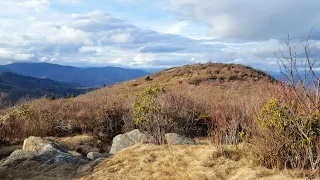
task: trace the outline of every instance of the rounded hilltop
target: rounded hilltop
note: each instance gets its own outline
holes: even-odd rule
[[[191,84],[199,84],[203,82],[212,82],[216,81],[223,82],[230,82],[239,80],[240,81],[257,81],[262,80],[273,81],[273,78],[266,73],[260,70],[254,69],[250,67],[239,64],[210,63],[202,64],[186,65],[179,67],[171,68],[155,74],[150,76],[151,79],[157,80],[161,82],[164,81],[168,81],[168,79],[177,80]]]
[[[99,91],[111,90],[115,93],[132,93],[139,92],[145,88],[152,84],[157,84],[168,89],[174,89],[178,87],[184,86],[186,87],[204,85],[200,87],[207,86],[226,86],[245,85],[254,86],[261,83],[271,83],[277,81],[265,72],[251,67],[239,64],[210,63],[205,64],[196,64],[170,68],[144,77],[124,82],[109,86],[105,88],[98,90]],[[92,93],[88,93],[89,96]]]

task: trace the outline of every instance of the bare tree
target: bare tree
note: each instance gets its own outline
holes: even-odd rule
[[[296,58],[298,57],[295,45],[293,48],[290,42],[290,38],[289,34],[286,43],[288,54],[289,55],[285,55],[281,49],[279,50],[280,56],[275,53],[280,70],[280,72],[285,80],[292,88],[298,101],[309,109],[313,109],[311,107],[315,108],[320,111],[319,101],[320,91],[320,80],[315,71],[315,66],[318,61],[316,57],[316,50],[314,56],[310,55],[310,44],[309,42],[312,31],[311,30],[306,40],[302,41],[305,57],[302,59]],[[302,97],[301,92],[304,92]]]
[[[310,40],[312,29],[305,41],[301,40],[304,54],[304,58],[298,57],[296,47],[291,44],[289,34],[286,42],[287,54],[283,53],[283,51],[279,50],[280,55],[275,54],[276,58],[277,58],[280,71],[286,83],[282,83],[282,93],[286,96],[287,102],[290,102],[291,112],[297,116],[296,118],[302,120],[295,121],[295,124],[297,131],[300,135],[301,139],[305,139],[308,143],[305,147],[305,156],[309,161],[310,169],[315,169],[319,167],[320,163],[320,147],[319,143],[320,139],[319,135],[320,127],[314,127],[316,123],[319,123],[319,118],[314,116],[320,116],[320,107],[319,103],[320,89],[320,80],[316,73],[315,67],[317,66],[318,61],[316,51],[311,55]],[[315,128],[317,130],[310,130]]]

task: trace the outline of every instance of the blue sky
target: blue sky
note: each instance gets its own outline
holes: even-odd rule
[[[320,25],[320,2],[316,0],[284,0],[280,1],[275,0],[159,0],[55,0],[2,0],[0,4],[0,64],[5,64],[17,62],[44,62],[77,66],[120,66],[136,68],[143,67],[152,67],[161,68],[208,61],[245,64],[268,71],[276,71],[277,63],[274,53],[280,49],[285,50],[285,41],[289,33],[292,38],[292,42],[297,48],[298,54],[301,54],[302,41],[306,38],[309,32],[313,28],[311,45],[317,50],[320,45],[319,37]]]

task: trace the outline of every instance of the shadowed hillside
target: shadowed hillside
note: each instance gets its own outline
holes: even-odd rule
[[[2,68],[18,74],[39,78],[47,78],[58,81],[63,82],[76,83],[82,85],[80,86],[93,87],[113,84],[115,83],[132,79],[150,74],[140,70],[127,69],[116,67],[108,67],[86,68],[81,68],[69,66],[64,66],[55,64],[43,63],[15,63],[12,64],[0,66]]]
[[[53,95],[57,98],[62,97],[66,97],[71,94],[75,96],[77,95],[86,93],[89,90],[83,89],[78,88],[79,85],[75,84],[59,82],[48,79],[42,79],[24,76],[9,72],[0,73],[0,92],[8,93],[10,98],[13,103],[18,101],[19,99],[24,97],[35,98],[39,98],[45,96],[49,97]]]

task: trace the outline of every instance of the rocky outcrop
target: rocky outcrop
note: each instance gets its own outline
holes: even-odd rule
[[[191,144],[196,144],[195,140],[191,139],[193,138],[188,138],[184,136],[174,133],[167,133],[166,135],[165,133],[165,138],[168,145],[174,145]]]
[[[88,161],[73,156],[65,149],[56,143],[39,137],[33,137],[33,136],[28,138],[24,141],[23,148],[22,150],[16,150],[7,157],[4,162],[1,166],[14,166],[28,160],[36,161],[45,164],[64,164],[68,163],[75,164],[82,164],[87,162]]]
[[[124,134],[120,134],[114,137],[112,143],[110,154],[115,154],[123,149],[134,145],[143,141],[146,143],[148,142],[152,143],[151,142],[155,141],[153,137],[151,136],[146,135],[138,130],[139,129],[136,129]]]

